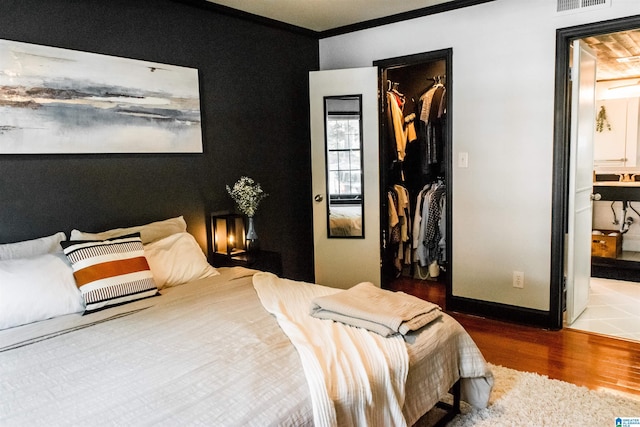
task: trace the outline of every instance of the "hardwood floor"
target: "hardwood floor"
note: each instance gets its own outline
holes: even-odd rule
[[[640,343],[569,329],[553,331],[524,326],[452,312],[447,312],[461,323],[475,341],[488,362],[517,370],[537,373],[592,389],[606,389],[640,396]],[[402,277],[391,284],[388,289],[403,291],[438,304],[446,311],[445,302],[445,287],[443,283],[416,280]]]

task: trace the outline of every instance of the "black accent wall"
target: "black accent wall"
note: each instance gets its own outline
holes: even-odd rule
[[[29,239],[75,228],[91,231],[139,224],[184,214],[190,231],[204,248],[207,244],[206,221],[208,212],[232,209],[233,203],[226,193],[225,184],[233,184],[242,174],[255,178],[270,195],[262,203],[255,219],[262,248],[282,252],[284,276],[301,280],[313,280],[313,260],[308,92],[308,71],[318,70],[318,41],[314,37],[239,19],[196,6],[169,0],[3,0],[0,16],[0,38],[195,68],[199,69],[204,154],[30,155],[0,155],[0,243]]]

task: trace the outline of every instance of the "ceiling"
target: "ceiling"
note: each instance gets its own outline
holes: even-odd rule
[[[206,0],[213,4],[257,16],[266,18],[316,32],[325,32],[374,20],[449,3],[462,5],[474,3],[470,0],[390,0]],[[640,78],[640,57],[636,61],[620,62],[616,59],[640,55],[640,29],[590,37],[583,39],[596,53],[598,58],[597,80],[609,80],[625,78]]]
[[[293,25],[310,30],[320,32],[334,29],[367,21],[425,8],[453,1],[454,0],[208,0],[209,2],[256,15]]]
[[[597,69],[597,79],[601,81],[625,78],[640,78],[640,30],[633,30],[597,36],[589,37],[582,39],[593,49],[596,54],[598,62]],[[638,57],[627,62],[621,62],[617,60],[620,58],[629,58],[634,56]]]

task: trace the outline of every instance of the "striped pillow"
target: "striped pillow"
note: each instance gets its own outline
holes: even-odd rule
[[[71,241],[61,242],[65,254],[71,263],[76,284],[80,290],[86,305],[85,314],[90,312],[159,294],[144,253],[144,249],[139,233],[129,235],[100,241]]]

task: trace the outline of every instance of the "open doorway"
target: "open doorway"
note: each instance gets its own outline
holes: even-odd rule
[[[448,308],[451,302],[452,206],[452,149],[451,90],[453,49],[434,51],[376,61],[373,64],[379,68],[380,92],[382,98],[380,116],[380,183],[381,263],[383,287],[398,290],[408,283],[427,288],[427,283],[444,283]]]
[[[602,248],[611,238],[613,250],[598,253],[590,259],[592,266],[591,292],[586,310],[570,327],[640,341],[640,317],[632,306],[634,301],[640,302],[640,252],[640,225],[640,196],[640,178],[636,185],[634,174],[640,173],[640,163],[637,158],[638,130],[638,102],[640,95],[640,85],[636,94],[622,94],[618,87],[630,87],[640,81],[640,18],[633,17],[558,30],[557,41],[556,86],[556,118],[554,140],[554,193],[552,221],[551,309],[556,313],[555,320],[559,328],[563,326],[567,298],[565,285],[567,260],[565,256],[568,215],[569,164],[572,154],[567,143],[570,131],[570,86],[568,66],[570,55],[569,45],[575,40],[582,40],[599,56],[596,77],[596,110],[592,126],[596,131],[594,154],[594,194],[601,193],[602,200],[594,202],[593,229],[598,235],[596,240],[604,242]],[[618,133],[623,128],[623,134],[614,137],[610,120],[615,120]],[[624,126],[617,115],[620,110],[624,112]],[[603,143],[597,140],[608,139],[603,153]],[[615,152],[614,141],[622,151]],[[626,187],[634,189],[627,193]],[[626,132],[627,123],[631,130]]]

